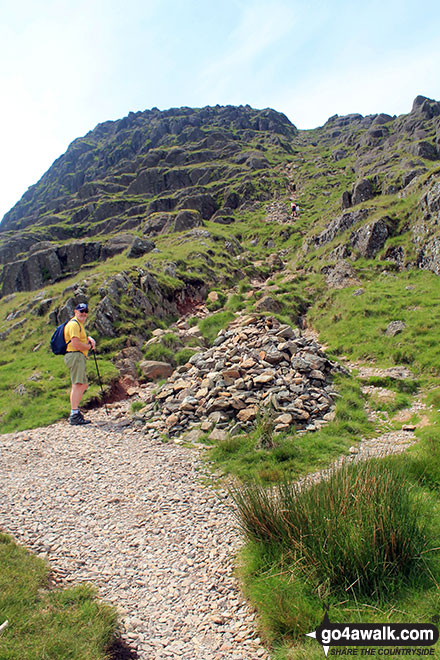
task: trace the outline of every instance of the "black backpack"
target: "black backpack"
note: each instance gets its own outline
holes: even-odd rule
[[[58,326],[55,330],[50,340],[50,347],[52,351],[55,355],[62,355],[66,354],[68,344],[70,341],[66,343],[64,336],[64,329],[68,322],[69,323],[71,319]],[[74,319],[78,324],[79,325],[78,321]]]

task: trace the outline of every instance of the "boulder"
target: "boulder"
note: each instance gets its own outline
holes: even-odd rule
[[[410,146],[411,153],[418,157],[429,160],[439,160],[440,156],[439,152],[435,146],[429,142],[425,141],[422,141]]]
[[[204,224],[200,214],[198,211],[188,210],[181,210],[177,215],[175,219],[173,227],[173,231],[176,232],[184,231],[192,228],[201,226]]]
[[[137,258],[142,256],[147,253],[152,251],[155,247],[154,242],[148,240],[142,239],[136,236],[133,241],[126,256],[129,258]]]
[[[275,313],[280,313],[282,310],[282,304],[267,294],[255,303],[255,310],[258,312],[267,311]]]
[[[384,246],[387,240],[392,233],[392,222],[390,218],[386,217],[364,226],[357,231],[353,232],[350,238],[351,245],[365,258],[373,258]]]
[[[385,334],[392,337],[400,333],[406,328],[406,324],[402,321],[398,320],[396,321],[392,321],[387,327]]]
[[[159,379],[168,378],[174,372],[174,367],[170,364],[165,362],[148,360],[144,360],[139,363],[139,368],[143,376],[148,380],[155,380]]]
[[[121,253],[132,245],[134,237],[133,234],[125,233],[121,233],[109,239],[109,241],[103,246],[102,253],[104,259],[109,258],[116,255]]]
[[[143,360],[143,353],[138,347],[132,346],[123,349],[116,355],[115,362],[115,366],[119,371],[121,378],[126,378],[128,375],[134,383],[138,379],[137,364]]]
[[[326,282],[329,287],[337,289],[358,285],[361,283],[353,266],[346,261],[342,260],[333,266],[329,267],[324,267],[321,271],[326,277]]]
[[[372,182],[368,179],[362,179],[354,185],[352,194],[351,199],[353,206],[373,198],[374,196],[374,190]]]

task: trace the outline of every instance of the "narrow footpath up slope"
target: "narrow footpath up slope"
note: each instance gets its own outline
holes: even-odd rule
[[[269,657],[256,636],[252,614],[239,592],[233,573],[233,555],[240,542],[233,517],[223,499],[201,483],[200,462],[196,451],[156,440],[130,428],[111,432],[98,427],[71,427],[62,422],[46,428],[0,436],[0,523],[3,530],[34,552],[48,556],[56,581],[64,583],[92,582],[98,586],[100,597],[116,605],[121,612],[125,641],[138,652],[139,660],[251,660]],[[88,415],[95,422],[106,421],[101,410]]]

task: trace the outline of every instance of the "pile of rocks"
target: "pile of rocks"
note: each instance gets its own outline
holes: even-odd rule
[[[329,361],[313,339],[301,336],[301,332],[272,318],[258,318],[254,316],[241,316],[220,332],[211,348],[193,355],[187,364],[176,369],[168,381],[149,397],[142,414],[148,430],[156,429],[173,437],[197,426],[203,432],[226,429],[232,434],[252,429],[259,416],[270,410],[275,432],[280,432],[292,426],[305,431],[315,430],[332,417],[335,392],[331,384],[332,374],[341,367]]]

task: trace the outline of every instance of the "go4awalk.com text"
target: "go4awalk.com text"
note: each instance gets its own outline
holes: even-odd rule
[[[372,624],[352,623],[342,624],[332,623],[326,613],[320,626],[314,632],[306,634],[316,639],[322,646],[325,656],[383,656],[425,657],[434,655],[434,646],[439,638],[439,632],[437,626],[430,624]]]

